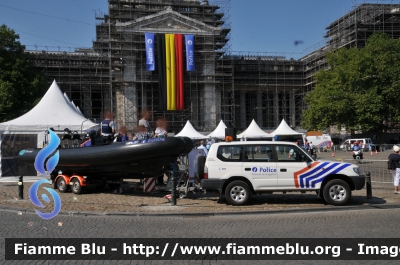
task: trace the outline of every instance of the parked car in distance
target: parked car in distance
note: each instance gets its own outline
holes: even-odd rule
[[[364,151],[368,151],[370,150],[375,151],[378,145],[372,142],[373,141],[369,138],[355,138],[351,139],[348,139],[343,142],[340,146],[341,149],[344,150],[351,151],[352,148],[355,142],[357,141]]]

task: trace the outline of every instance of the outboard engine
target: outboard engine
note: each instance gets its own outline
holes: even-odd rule
[[[65,148],[69,148],[70,146],[71,141],[72,143],[72,138],[71,131],[67,128],[64,129],[64,134],[62,138],[61,137],[62,147]]]
[[[81,136],[79,135],[77,131],[74,131],[72,134],[72,145],[74,148],[78,148],[80,144],[80,143],[82,140]]]

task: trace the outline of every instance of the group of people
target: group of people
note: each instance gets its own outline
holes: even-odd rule
[[[165,117],[159,117],[156,122],[157,127],[154,131],[149,122],[149,118],[151,117],[151,113],[145,109],[141,111],[141,118],[139,121],[136,133],[132,132],[128,134],[127,126],[121,126],[118,132],[116,134],[116,127],[114,122],[112,118],[111,112],[105,112],[104,119],[101,123],[101,127],[100,131],[102,138],[104,144],[108,144],[112,142],[125,142],[131,140],[143,140],[153,138],[159,138],[168,136],[167,127],[167,123]]]
[[[312,156],[315,156],[316,154],[316,148],[314,144],[313,143],[306,140],[306,141],[303,148]]]

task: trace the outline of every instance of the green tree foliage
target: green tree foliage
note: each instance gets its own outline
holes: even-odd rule
[[[45,79],[43,75],[36,73],[34,68],[29,59],[28,54],[24,53],[25,47],[18,41],[19,35],[5,25],[1,25],[0,28],[0,108],[0,121],[3,122],[13,119],[27,112],[34,106],[34,102],[44,94],[45,88]]]
[[[362,49],[351,48],[351,49],[344,48],[328,53],[326,57],[328,68],[315,74],[316,85],[314,89],[306,95],[305,99],[308,109],[303,113],[302,126],[309,130],[323,130],[331,126],[343,127],[350,131],[361,130],[365,132],[371,131],[380,132],[393,128],[400,122],[400,40],[396,40],[383,33],[376,33],[368,39],[366,47]]]

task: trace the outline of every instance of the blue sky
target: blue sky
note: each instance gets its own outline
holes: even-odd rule
[[[313,50],[313,47],[322,41],[326,26],[351,10],[354,3],[389,3],[400,4],[400,0],[378,0],[372,1],[360,0],[356,1],[352,0],[231,0],[231,18],[232,32],[231,51],[264,52],[298,58]],[[16,31],[20,36],[20,42],[32,50],[58,50],[73,51],[75,47],[91,47],[95,36],[95,12],[107,13],[107,0],[0,0],[0,24],[5,24]],[[302,44],[294,45],[295,41],[302,41]],[[45,14],[45,16],[33,13]]]

